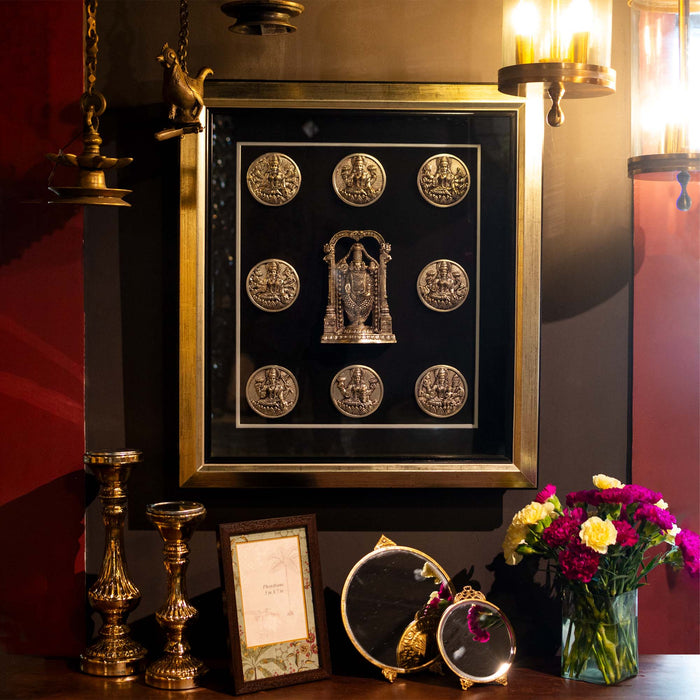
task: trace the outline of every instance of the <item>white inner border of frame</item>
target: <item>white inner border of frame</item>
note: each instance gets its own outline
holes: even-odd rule
[[[235,425],[236,429],[384,429],[478,429],[480,310],[480,260],[481,210],[481,144],[441,144],[419,143],[406,144],[394,143],[340,143],[270,142],[248,141],[236,143],[236,295],[236,333],[235,352],[236,374],[236,396]],[[264,423],[241,423],[240,400],[242,396],[242,385],[240,372],[241,316],[241,204],[242,188],[241,149],[249,146],[257,146],[281,148],[288,147],[306,147],[385,148],[417,148],[446,149],[469,148],[477,150],[476,217],[476,278],[475,291],[476,315],[474,381],[472,393],[474,404],[474,423],[427,424],[423,423],[415,424],[336,423],[332,424],[277,424],[271,421]]]

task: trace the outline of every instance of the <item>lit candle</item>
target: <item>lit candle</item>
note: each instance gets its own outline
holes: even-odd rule
[[[568,61],[576,63],[588,63],[588,54],[590,31],[593,21],[593,13],[589,0],[572,0],[567,12],[566,21],[567,29],[567,33],[570,37],[568,56]]]
[[[514,9],[511,17],[515,32],[516,64],[534,63],[534,39],[537,29],[539,20],[537,10],[534,4],[525,0],[521,0]]]

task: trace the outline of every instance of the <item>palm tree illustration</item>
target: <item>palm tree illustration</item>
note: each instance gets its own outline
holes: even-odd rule
[[[271,563],[271,570],[276,571],[283,570],[285,577],[285,586],[287,597],[288,614],[294,614],[291,607],[289,581],[290,572],[294,574],[299,573],[299,565],[298,558],[295,551],[289,548],[279,546],[271,555],[270,559]]]

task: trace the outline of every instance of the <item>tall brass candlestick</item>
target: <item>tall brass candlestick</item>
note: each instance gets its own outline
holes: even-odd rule
[[[80,669],[87,674],[103,676],[124,676],[141,672],[145,666],[146,649],[129,638],[129,627],[125,624],[129,613],[139,604],[141,594],[128,577],[123,550],[123,529],[127,508],[127,495],[126,484],[133,465],[141,462],[142,452],[134,450],[116,452],[87,452],[84,456],[84,462],[96,476],[100,484],[99,497],[103,507],[103,518],[106,530],[105,550],[100,575],[88,594],[90,605],[101,614],[103,621],[98,640],[84,651],[80,658]]]
[[[197,526],[207,513],[204,506],[195,502],[178,501],[157,503],[147,506],[147,516],[156,527],[164,541],[164,562],[168,577],[168,592],[166,601],[156,614],[156,619],[167,635],[164,654],[147,668],[145,679],[147,684],[161,689],[182,690],[196,687],[207,670],[203,663],[189,653],[190,647],[184,636],[184,628],[189,621],[197,616],[197,610],[189,603],[186,592],[185,577],[189,554],[188,542]]]

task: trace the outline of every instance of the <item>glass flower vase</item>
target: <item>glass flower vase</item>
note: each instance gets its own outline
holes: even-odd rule
[[[607,685],[612,685],[638,674],[637,589],[612,597],[604,592],[582,592],[566,589],[562,597],[562,640],[561,677]]]

